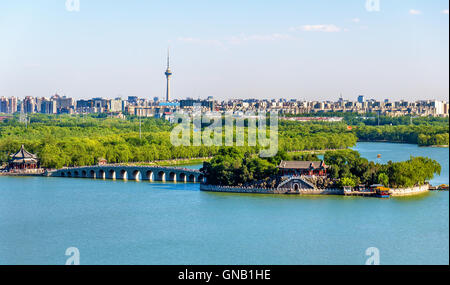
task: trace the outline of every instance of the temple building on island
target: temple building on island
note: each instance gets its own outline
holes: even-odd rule
[[[34,170],[35,170],[39,168],[40,167],[39,160],[36,155],[33,154],[24,149],[24,145],[22,145],[19,151],[16,153],[10,156],[10,158],[8,162],[8,170],[11,171]]]
[[[280,174],[283,176],[327,176],[327,170],[328,166],[322,161],[281,161],[279,166]]]

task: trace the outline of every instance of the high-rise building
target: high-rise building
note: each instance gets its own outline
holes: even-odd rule
[[[35,112],[37,113],[41,113],[41,105],[43,101],[46,98],[42,98],[36,97],[35,100]]]
[[[9,113],[8,111],[9,107],[9,103],[7,99],[8,98],[2,97],[0,99],[0,113]]]
[[[116,98],[112,100],[111,101],[111,106],[110,111],[113,112],[121,112],[123,107],[122,104],[122,99],[120,98]]]
[[[45,98],[44,97],[41,101],[41,103],[40,112],[44,114],[56,114],[57,112],[57,103],[55,100],[51,99],[50,100]]]
[[[167,82],[166,91],[166,101],[169,102],[171,98],[170,97],[170,78],[172,75],[172,73],[170,69],[170,56],[169,51],[168,49],[167,62],[167,68],[165,74]]]
[[[364,95],[359,95],[357,101],[358,99],[358,103],[364,103],[365,99]]]
[[[444,113],[444,102],[436,100],[433,100],[430,105],[433,109],[434,114],[437,115],[443,115]]]
[[[14,114],[15,113],[18,111],[18,99],[15,97],[10,97],[8,100],[8,113]]]
[[[139,98],[136,96],[128,96],[128,97],[127,101],[131,104],[133,104],[133,105],[138,103]]]
[[[23,105],[23,112],[26,113],[34,113],[35,111],[36,104],[35,103],[35,99],[32,97],[28,96],[24,98]]]

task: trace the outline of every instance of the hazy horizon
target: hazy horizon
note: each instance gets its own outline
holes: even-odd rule
[[[164,98],[167,47],[171,49],[172,99],[213,97],[218,100],[255,98],[260,99],[337,100],[341,94],[344,99],[356,101],[357,95],[365,95],[367,99],[411,101],[433,99],[449,101],[449,28],[448,1],[380,1],[380,11],[367,11],[366,0],[336,1],[229,1],[218,3],[207,1],[173,1],[169,2],[80,0],[80,11],[66,10],[66,1],[0,0],[0,96],[32,97],[49,97],[56,93],[78,99],[96,97],[108,98],[134,96],[150,99],[154,97]]]

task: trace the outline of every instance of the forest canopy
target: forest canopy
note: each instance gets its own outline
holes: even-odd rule
[[[41,166],[48,168],[60,168],[66,166],[78,166],[93,165],[97,163],[99,158],[104,158],[111,163],[148,162],[163,160],[211,157],[218,153],[220,147],[214,146],[173,146],[170,140],[170,134],[174,125],[163,119],[149,118],[141,118],[141,127],[138,117],[129,116],[125,119],[110,118],[105,116],[89,115],[54,115],[32,114],[28,126],[19,122],[18,116],[0,122],[0,162],[5,163],[8,159],[9,155],[16,152],[23,143],[30,152],[36,153],[41,159]],[[279,149],[286,151],[321,150],[326,149],[339,149],[354,146],[357,140],[356,136],[346,129],[345,124],[334,125],[317,123],[303,124],[296,124],[280,121],[279,132]],[[244,146],[241,149],[253,154],[258,152],[259,146],[254,147]]]

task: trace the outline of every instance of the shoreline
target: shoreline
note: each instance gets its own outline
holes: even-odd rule
[[[404,142],[398,141],[380,140],[359,140],[356,142],[369,143],[387,143],[400,144],[404,144],[415,145],[419,147],[430,147],[443,148],[447,148],[450,146],[448,145],[420,145],[416,143]]]
[[[371,197],[378,198],[379,196],[370,192],[366,193],[358,194],[349,194],[345,193],[344,189],[338,188],[314,189],[299,189],[295,191],[291,189],[283,188],[251,188],[227,186],[211,185],[201,183],[200,186],[200,191],[211,192],[232,193],[261,194],[270,194],[295,195],[299,196],[304,195],[327,195],[350,196]],[[426,184],[423,185],[405,188],[390,188],[389,192],[391,197],[397,197],[412,196],[421,195],[430,191],[429,189],[430,185]]]

